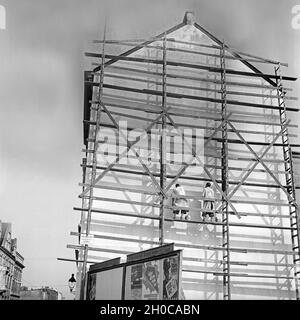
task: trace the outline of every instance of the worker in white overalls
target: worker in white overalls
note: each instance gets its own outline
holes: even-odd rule
[[[174,188],[172,194],[172,206],[175,207],[179,207],[178,209],[174,208],[173,207],[174,219],[178,217],[179,218],[187,220],[190,220],[189,210],[189,206],[188,201],[185,197],[185,191],[183,187],[179,184],[177,183]]]
[[[203,204],[203,209],[202,216],[205,221],[206,219],[206,217],[209,216],[212,222],[214,217],[215,219],[216,223],[217,222],[217,218],[215,217],[215,213],[211,211],[205,211],[205,209],[210,210],[214,210],[215,207],[214,202],[214,192],[212,188],[211,187],[211,183],[209,182],[207,182],[203,192],[203,199],[204,197]]]

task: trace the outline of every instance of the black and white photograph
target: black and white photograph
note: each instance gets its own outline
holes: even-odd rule
[[[117,306],[127,300],[161,300],[159,314],[186,315],[188,308],[181,309],[181,303],[191,304],[190,313],[198,314],[197,304],[208,300],[266,301],[271,300],[300,300],[300,102],[300,0],[110,0],[0,0],[0,304],[6,300],[28,300],[69,300],[74,306],[84,300],[95,300],[100,313],[114,318],[135,317],[140,310]],[[102,301],[115,301],[103,306]]]

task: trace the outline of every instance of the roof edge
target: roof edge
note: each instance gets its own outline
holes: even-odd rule
[[[161,33],[150,40],[143,42],[137,46],[129,50],[128,50],[118,56],[127,56],[137,51],[141,48],[141,46],[150,44],[153,42],[154,42],[162,37],[171,33],[188,24],[184,21],[179,24],[171,28],[166,31]],[[119,60],[117,59],[111,59],[105,63],[105,66],[109,65]],[[100,70],[101,68],[101,66],[97,66],[93,71],[94,72],[96,72]]]

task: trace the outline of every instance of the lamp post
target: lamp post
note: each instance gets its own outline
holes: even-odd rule
[[[74,274],[72,274],[70,279],[68,281],[68,285],[71,293],[73,293],[73,291],[75,287],[76,283],[76,278],[75,280]]]

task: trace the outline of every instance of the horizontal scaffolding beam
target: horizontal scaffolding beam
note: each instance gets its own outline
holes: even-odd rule
[[[142,175],[146,175],[148,174],[142,171],[130,170],[113,168],[112,167],[111,171],[129,174]],[[210,182],[211,180],[210,178],[189,176],[180,176],[180,179],[187,180],[193,180]],[[245,186],[266,187],[267,186],[263,184],[251,183],[243,182],[242,186]],[[166,178],[171,179],[176,178],[176,174],[167,174]],[[104,170],[108,167],[104,166],[97,166],[96,170],[97,169]],[[236,185],[240,183],[237,181],[230,181],[229,184],[232,185]],[[152,172],[153,176],[159,177],[159,173],[156,173]],[[222,181],[218,179],[215,181],[218,183],[222,183]],[[86,165],[80,165],[89,168],[92,166]]]
[[[291,251],[281,250],[259,249],[255,248],[246,248],[230,247],[230,251],[234,252],[247,254],[248,253],[261,253],[270,254],[295,255],[295,252]],[[185,248],[205,250],[214,251],[222,251],[226,250],[225,248],[218,246],[205,245],[201,245],[181,243],[176,243],[176,248]],[[149,240],[135,239],[131,239],[136,243],[138,242],[151,245],[160,245],[159,241]],[[67,245],[67,248],[76,249],[81,249],[85,246],[78,245]],[[98,248],[89,246],[89,250],[94,251],[105,251],[105,248]],[[115,237],[115,241],[123,241],[130,242],[131,238],[121,238]],[[133,251],[124,251],[124,254],[133,253]],[[164,243],[168,245],[168,242]],[[118,250],[119,252],[123,250]],[[109,248],[109,252],[111,251]]]
[[[84,53],[87,57],[100,58],[104,57],[106,59],[112,59],[115,61],[131,61],[145,63],[150,63],[154,64],[163,65],[163,60],[147,58],[133,57],[117,55],[95,53],[89,52]],[[196,69],[205,70],[210,72],[221,73],[222,69],[219,67],[208,66],[199,64],[184,63],[182,62],[168,60],[165,64],[171,66]],[[279,79],[279,76],[272,74],[268,74],[251,72],[241,71],[230,69],[226,69],[226,73],[232,75],[236,75],[262,78],[263,76],[272,79]],[[290,81],[296,81],[298,78],[287,76],[283,76],[281,80]]]
[[[274,226],[256,224],[236,223],[232,222],[228,225],[234,227],[257,228],[267,229],[282,230],[289,230],[293,229],[295,230],[296,228],[287,227],[281,226],[280,225]],[[159,216],[136,214],[129,214],[121,213],[93,208],[92,208],[91,212],[96,213],[109,214],[123,216],[138,218],[148,219],[153,220],[159,220]],[[212,225],[221,226],[225,224],[221,222],[217,222],[198,220],[183,220],[171,218],[165,218],[165,221],[174,222],[179,222],[183,223],[194,224]],[[74,210],[77,211],[86,212],[87,210],[88,209],[78,208],[75,207]],[[206,212],[215,211],[213,210],[206,210],[200,209],[196,211],[199,213],[204,211]]]
[[[158,90],[146,89],[141,89],[123,86],[112,85],[107,83],[102,85],[103,87],[109,89],[123,91],[138,93],[143,94],[162,96],[163,92]],[[208,102],[217,103],[222,103],[222,99],[211,98],[200,96],[181,94],[170,92],[166,92],[167,98],[186,99],[204,101]],[[227,105],[237,106],[258,108],[278,110],[283,110],[283,107],[276,106],[263,104],[254,103],[239,101],[231,100],[227,100]],[[299,111],[299,108],[290,107],[286,107],[285,109],[288,111],[297,112]],[[100,84],[96,82],[86,81],[86,83],[96,87]]]
[[[242,273],[230,273],[230,276],[237,277],[241,277],[245,278],[249,277],[254,278],[259,278],[280,279],[293,280],[294,278],[289,276],[285,276],[267,275],[261,275]],[[187,269],[183,268],[182,271],[183,272],[196,273],[200,273],[211,274],[215,276],[221,276],[228,275],[228,273],[221,272],[210,270],[212,271],[195,270],[191,269]]]
[[[109,112],[113,115],[114,115],[132,119],[141,120],[147,122],[149,122],[149,118],[130,114],[112,111]],[[277,134],[276,132],[260,131],[247,130],[239,129],[238,131],[241,133],[258,135],[269,136],[276,136]],[[213,129],[221,133],[222,129],[214,128],[208,126],[202,125],[192,125],[188,124],[180,123],[177,122],[177,125],[181,127],[195,128],[200,129],[212,130]],[[292,137],[296,137],[299,135],[295,134],[291,134],[288,136]],[[231,129],[226,130],[231,133],[235,133],[235,131]],[[166,124],[172,127],[172,123],[168,122]],[[198,117],[196,115],[192,116],[191,114],[192,117],[197,118],[201,118],[200,116]],[[161,121],[157,121],[157,124],[161,124]],[[192,137],[189,135],[185,135],[185,137]],[[169,116],[170,115],[172,113],[168,112]],[[171,133],[172,136],[175,133]],[[296,145],[299,146],[300,148],[300,145]],[[283,134],[280,135],[283,136]],[[175,134],[178,135],[180,134]],[[198,136],[201,137],[203,136]]]
[[[135,39],[113,40],[106,40],[105,43],[108,44],[128,43],[129,42],[133,43],[138,42],[147,42],[145,43],[135,44],[135,48],[133,48],[138,50],[139,46],[144,46],[157,41],[161,41],[165,40],[160,37],[154,37],[156,38],[142,39]],[[251,54],[242,52],[228,46],[225,46],[225,50],[229,51],[232,54],[231,50],[233,50],[235,54],[243,55],[257,59],[262,62],[267,62],[271,64],[274,64],[283,66],[287,67],[289,65],[286,63],[277,61],[261,57]],[[220,50],[222,47],[219,45],[210,45],[197,42],[196,42],[177,40],[173,38],[166,38],[165,41],[173,43],[184,44],[191,46],[211,49],[216,50]],[[105,41],[103,40],[94,40],[93,43],[102,43]],[[244,61],[243,57],[238,57],[239,60]],[[198,23],[197,26],[199,27]]]
[[[158,86],[162,86],[162,82],[161,81],[137,78],[135,77],[130,77],[117,74],[112,74],[106,73],[105,77],[108,78],[114,78],[123,80],[127,80],[135,82],[139,82],[147,84],[154,84]],[[166,85],[170,88],[177,88],[193,90],[209,92],[217,93],[218,94],[222,94],[221,89],[215,89],[200,87],[184,85],[180,84],[169,83]],[[250,92],[232,91],[228,90],[226,95],[237,95],[253,97],[258,98],[265,98],[276,99],[277,97],[276,95],[268,94],[256,93]],[[286,100],[291,100],[298,101],[297,97],[291,96],[293,97],[286,96]]]
[[[146,75],[156,76],[156,77],[160,78],[162,77],[162,73],[158,72],[133,68],[112,65],[108,65],[107,64],[106,69],[111,70],[118,70],[126,72],[127,75],[129,71],[130,72],[135,73]],[[210,79],[206,77],[199,77],[189,76],[181,74],[168,73],[168,78],[171,78],[185,80],[190,80],[203,82],[212,83],[220,85],[222,81],[215,79]],[[273,85],[257,84],[253,83],[245,82],[225,81],[228,86],[248,87],[251,88],[267,89],[272,90],[276,90],[276,87],[272,86]],[[286,87],[281,88],[285,91],[292,91],[292,88]],[[95,75],[99,75],[99,73],[97,72],[91,71],[90,74]]]
[[[254,141],[247,141],[249,145],[267,146],[271,143],[266,142]],[[198,129],[203,129],[201,126],[185,124],[179,124],[177,123],[178,126],[182,127]],[[242,140],[236,139],[228,139],[228,143],[235,144],[244,144]],[[209,139],[213,141],[221,142],[224,140],[221,138],[210,138],[209,136],[205,136],[203,137],[204,141]],[[83,120],[84,123],[92,126],[96,126],[96,122],[93,121]],[[128,131],[132,131],[137,129],[144,130],[143,128],[125,127],[127,128],[120,128]],[[109,127],[114,129],[117,130],[114,125],[112,125],[105,123],[100,124],[104,127]],[[281,147],[286,145],[282,143],[281,143],[274,143],[273,146],[279,146]],[[292,147],[300,147],[300,144],[288,144]],[[149,133],[155,134],[155,131],[151,131],[150,129]],[[170,122],[166,123],[171,126]],[[157,123],[162,123],[159,121],[157,121]],[[153,120],[154,119],[149,119],[149,121]]]
[[[276,126],[281,126],[279,116],[272,114],[265,114],[254,112],[247,112],[240,110],[232,110],[228,116],[231,122],[238,122],[243,123]],[[147,100],[130,97],[123,97],[119,95],[114,95],[105,93],[103,97],[104,104],[116,106],[120,105],[121,106],[128,106],[128,107],[132,106],[135,108],[140,108],[140,111],[146,110],[153,114],[157,114],[161,113],[161,107],[157,104],[150,103]],[[206,107],[183,104],[168,101],[169,112],[178,112],[178,108],[181,112],[177,115],[185,114],[187,110],[194,113],[200,116],[204,119],[219,121],[223,120],[219,117],[215,117],[216,110],[214,107],[213,109]],[[298,125],[294,124],[288,124],[288,127],[298,128]],[[243,119],[234,119],[233,117],[241,116],[248,116]],[[272,122],[259,121],[262,117]],[[106,99],[113,99],[113,102],[110,101]],[[252,120],[248,118],[251,116]],[[128,104],[125,105],[126,101]],[[193,117],[192,115],[189,116]]]
[[[106,44],[124,46],[134,47],[134,49],[142,49],[142,48],[162,50],[164,49],[163,46],[158,45],[144,44],[136,44],[136,43],[129,40],[127,41],[120,40],[118,41],[113,41],[105,42]],[[261,58],[256,56],[256,58],[246,58],[242,57],[240,58],[230,55],[225,55],[224,58],[228,60],[234,60],[252,62],[278,65],[279,62],[277,62],[272,60]],[[220,59],[220,55],[211,53],[198,51],[194,50],[183,49],[170,47],[165,48],[166,51],[175,52],[181,52],[191,54],[206,56],[208,57],[212,57]],[[216,50],[217,49],[213,47],[208,45],[200,44],[202,48],[203,47]],[[95,40],[94,43],[103,43],[103,41],[97,40]],[[286,66],[287,68],[288,64],[286,63],[281,63],[282,66]],[[243,56],[244,55],[255,57],[252,55],[248,55],[250,54],[243,53]]]

